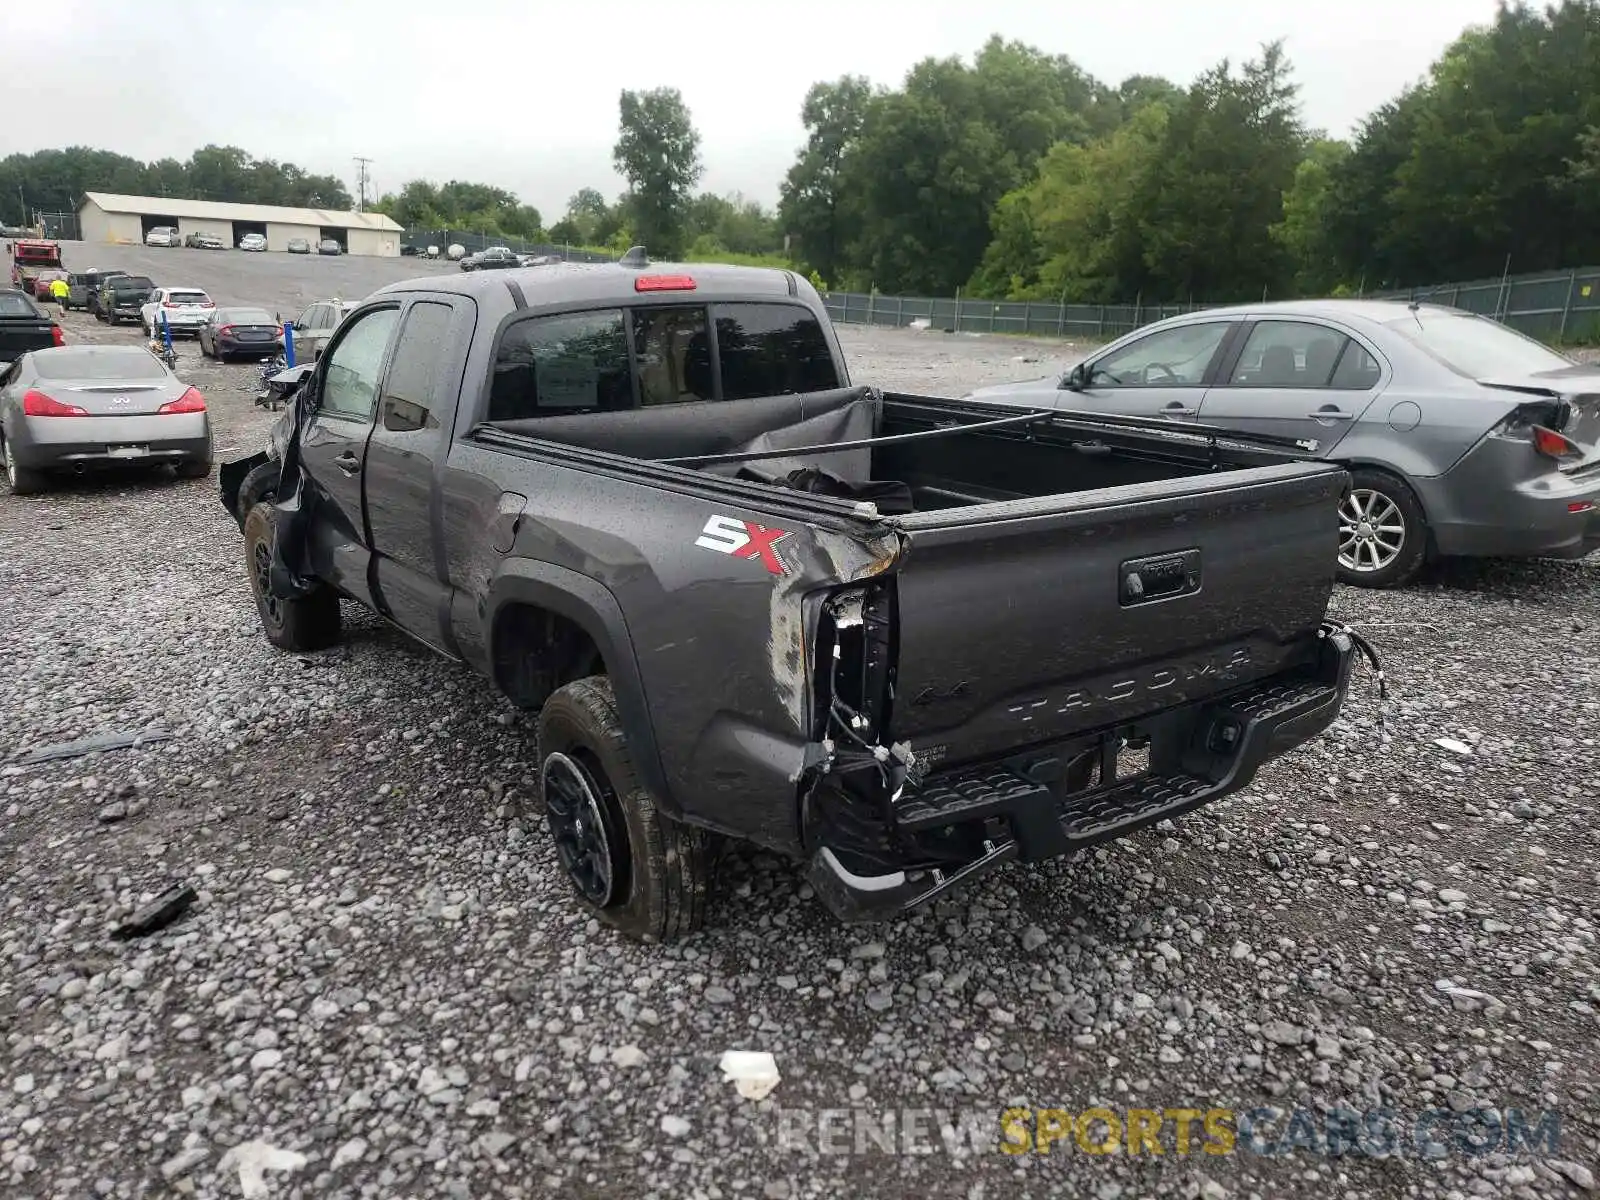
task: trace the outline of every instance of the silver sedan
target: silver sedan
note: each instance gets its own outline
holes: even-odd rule
[[[1600,369],[1576,362],[1491,320],[1446,307],[1377,301],[1327,300],[1241,306],[1186,315],[1138,329],[1055,376],[979,389],[970,398],[992,404],[1116,413],[1277,435],[1297,440],[1318,457],[1348,465],[1354,485],[1339,509],[1338,577],[1349,583],[1378,587],[1403,584],[1433,555],[1578,558],[1600,547]]]
[[[212,466],[212,435],[205,402],[199,391],[183,382],[142,346],[72,346],[35,351],[21,356],[0,375],[0,448],[12,493],[21,495],[43,490],[52,472],[84,473],[92,469],[123,465],[174,465],[182,478],[205,478]]]

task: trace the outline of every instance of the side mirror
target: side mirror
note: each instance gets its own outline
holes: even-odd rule
[[[1062,389],[1077,391],[1081,391],[1085,385],[1087,378],[1086,368],[1083,363],[1079,363],[1070,370],[1062,379],[1058,386]]]

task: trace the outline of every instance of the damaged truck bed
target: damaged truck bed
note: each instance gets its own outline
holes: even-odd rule
[[[1327,728],[1341,707],[1353,653],[1349,636],[1325,621],[1345,472],[1285,444],[1197,426],[1062,412],[1032,414],[854,388],[817,294],[788,271],[616,264],[430,278],[384,288],[348,318],[274,432],[274,451],[223,467],[223,503],[243,524],[250,578],[267,637],[286,650],[316,649],[338,638],[340,596],[371,608],[437,652],[471,665],[538,718],[541,795],[556,852],[582,904],[638,937],[680,935],[703,919],[712,857],[705,832],[729,834],[804,860],[820,896],[843,918],[891,916],[1009,860],[1056,857],[1179,814],[1245,786],[1262,763]]]

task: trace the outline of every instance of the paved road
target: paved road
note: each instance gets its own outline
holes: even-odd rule
[[[96,268],[115,268],[149,276],[159,286],[196,286],[204,289],[220,304],[258,304],[289,319],[313,301],[330,298],[357,300],[388,284],[429,274],[458,273],[456,264],[409,258],[390,259],[361,256],[303,256],[274,252],[257,253],[64,242],[63,258],[70,272]]]

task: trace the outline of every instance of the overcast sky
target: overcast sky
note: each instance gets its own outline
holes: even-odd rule
[[[26,42],[11,62],[54,66],[21,69],[30,89],[25,119],[0,122],[0,154],[82,143],[143,158],[180,157],[209,142],[226,143],[355,182],[354,155],[368,155],[377,190],[392,190],[411,177],[458,178],[506,186],[554,221],[577,188],[597,185],[610,199],[622,186],[611,165],[620,89],[669,85],[681,89],[702,137],[705,189],[744,192],[770,204],[803,136],[798,112],[809,84],[849,73],[894,86],[919,58],[973,53],[992,32],[1068,56],[1107,83],[1138,73],[1163,75],[1183,84],[1221,58],[1247,59],[1263,41],[1283,37],[1298,73],[1306,122],[1343,136],[1369,111],[1418,78],[1467,25],[1492,19],[1496,0],[847,0],[757,1],[623,0],[552,4],[528,0],[459,0],[422,6],[399,0],[238,0],[234,3],[151,5],[122,0],[1,0],[0,43]]]

